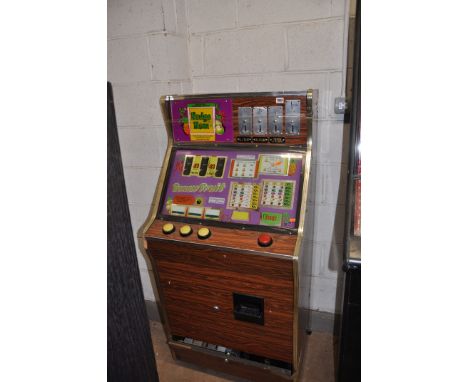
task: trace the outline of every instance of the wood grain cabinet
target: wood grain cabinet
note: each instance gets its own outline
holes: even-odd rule
[[[309,301],[311,254],[301,248],[311,166],[313,115],[317,108],[318,91],[310,90],[305,92],[220,94],[211,95],[168,96],[161,99],[168,135],[168,146],[151,210],[139,235],[153,269],[161,316],[168,344],[174,358],[236,375],[254,381],[296,381],[299,377],[302,338],[306,333],[307,318],[300,313],[299,301]]]

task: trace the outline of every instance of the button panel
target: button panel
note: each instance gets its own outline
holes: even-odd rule
[[[272,245],[273,239],[268,233],[263,233],[258,236],[257,241],[258,245],[262,247],[268,247]],[[202,240],[208,239],[212,233],[210,229],[206,227],[200,227],[197,232],[197,237]],[[190,236],[193,232],[192,226],[186,224],[179,227],[179,233],[182,237],[186,237]],[[171,223],[164,223],[162,227],[162,232],[166,235],[172,234],[177,228]]]
[[[198,238],[204,240],[210,237],[211,235],[211,230],[206,227],[202,227],[198,229],[197,234]],[[165,235],[169,235],[175,232],[176,228],[174,224],[169,222],[168,223],[164,223],[161,230]],[[193,232],[193,230],[191,226],[187,224],[180,226],[179,231],[180,235],[184,237],[190,236]]]
[[[215,225],[191,224],[193,230],[192,234],[185,237],[179,234],[179,230],[182,226],[187,225],[185,222],[178,222],[156,219],[147,232],[145,236],[147,240],[147,246],[158,249],[159,243],[150,239],[154,239],[169,243],[169,242],[215,246],[215,247],[237,249],[241,251],[255,251],[289,256],[293,256],[295,249],[297,239],[297,235],[288,233],[264,232],[231,228]],[[271,238],[271,244],[265,247],[259,244],[258,239],[263,233]],[[162,227],[168,223],[173,223],[175,227],[174,233],[167,235],[163,234]],[[203,228],[207,228],[210,232],[210,236],[205,239],[198,238],[198,231]],[[270,240],[264,240],[261,238],[260,242],[266,245]]]

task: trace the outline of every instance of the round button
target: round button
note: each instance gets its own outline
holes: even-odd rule
[[[174,232],[175,228],[173,224],[171,223],[167,223],[163,225],[162,230],[164,234],[170,234]]]
[[[211,234],[210,230],[208,228],[204,227],[203,227],[198,230],[198,237],[201,239],[207,239]]]
[[[260,234],[258,238],[258,244],[263,247],[266,247],[271,245],[273,241],[273,240],[270,235],[266,234]]]
[[[185,225],[181,227],[179,231],[182,236],[187,236],[191,234],[192,233],[192,229],[189,225]]]

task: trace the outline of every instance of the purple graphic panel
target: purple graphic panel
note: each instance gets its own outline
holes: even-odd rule
[[[176,100],[171,102],[171,110],[174,142],[233,142],[234,136],[233,132],[232,113],[232,103],[231,99],[223,98],[205,99]]]
[[[302,154],[292,153],[276,153],[259,151],[209,150],[177,150],[170,168],[170,173],[161,213],[167,216],[175,216],[242,224],[248,224],[287,228],[297,228],[296,222],[303,158]]]

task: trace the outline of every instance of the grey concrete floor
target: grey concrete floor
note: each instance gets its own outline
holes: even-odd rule
[[[243,380],[182,362],[173,360],[168,346],[166,343],[164,332],[161,323],[156,321],[150,321],[150,325],[160,382],[239,382]],[[300,382],[334,382],[334,338],[332,334],[326,333],[314,332],[308,338],[305,351],[303,367]]]

